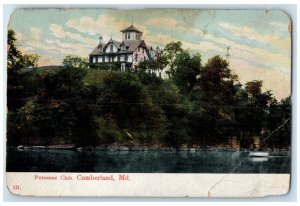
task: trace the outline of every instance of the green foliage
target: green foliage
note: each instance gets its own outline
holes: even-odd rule
[[[190,55],[187,51],[180,52],[182,53],[177,54],[172,66],[171,75],[174,82],[180,89],[183,94],[187,94],[190,92],[197,82],[197,76],[199,75],[201,66],[201,59],[200,55],[196,55],[192,57]]]
[[[8,36],[7,45],[8,49],[7,56],[7,68],[8,72],[21,71],[19,70],[23,69],[24,64],[21,52],[18,50],[16,40],[16,33],[12,30],[8,30]]]
[[[121,64],[116,62],[114,63],[107,63],[95,64],[91,64],[91,68],[99,70],[108,71],[116,71],[120,70]]]
[[[167,44],[163,52],[163,56],[167,59],[167,63],[166,65],[167,71],[166,71],[169,76],[170,78],[171,76],[171,74],[174,73],[174,66],[176,65],[173,65],[174,59],[176,58],[177,54],[179,54],[183,51],[182,47],[182,43],[179,41],[177,42],[171,42]]]
[[[280,148],[285,147],[283,148],[289,149],[289,148],[291,144],[291,101],[290,97],[286,97],[288,98],[283,99],[279,102],[273,99],[269,107],[269,111],[266,117],[265,130],[265,134],[263,134],[263,139],[266,139],[264,143],[263,142],[264,146],[271,148]]]
[[[159,52],[161,53],[157,53],[155,58],[156,58],[154,62],[153,60],[153,68],[155,68],[155,70],[159,73],[159,77],[161,77],[161,74],[163,70],[167,67],[169,63],[169,59],[168,54],[167,54],[164,52]]]
[[[26,68],[31,68],[36,69],[38,67],[38,63],[39,57],[37,54],[24,54],[23,59],[24,57],[24,63]]]
[[[167,44],[164,50],[164,53],[167,55],[170,62],[174,62],[173,61],[177,54],[181,53],[183,51],[182,46],[182,42],[180,41],[176,42],[171,42]]]
[[[238,89],[236,86],[237,80],[236,75],[233,75],[228,67],[228,63],[218,55],[209,60],[200,70],[196,85],[194,86],[191,94],[192,110],[192,115],[191,115],[195,138],[195,142],[201,142],[205,144],[226,143],[229,137],[233,136],[235,120],[234,106],[237,105],[236,96]],[[196,135],[202,134],[201,137]]]
[[[16,34],[13,30],[8,30],[8,36],[7,45],[8,49],[7,56],[7,92],[8,106],[8,110],[15,110],[19,108],[23,105],[24,92],[27,92],[24,88],[24,69],[31,67],[36,69],[38,60],[38,55],[34,54],[22,54],[18,48]]]
[[[93,68],[87,68],[87,61],[78,57],[68,56],[63,60],[63,67],[58,67],[45,70],[23,71],[26,67],[36,67],[37,56],[22,55],[17,48],[15,33],[9,30],[8,47],[8,106],[9,110],[7,122],[8,138],[8,144],[12,145],[29,144],[57,144],[74,143],[80,146],[106,145],[116,143],[126,145],[151,145],[170,146],[179,148],[183,145],[190,145],[197,144],[202,146],[226,144],[231,137],[236,136],[241,142],[241,147],[246,148],[253,147],[253,137],[267,138],[261,146],[275,148],[289,148],[291,128],[290,126],[291,107],[289,98],[279,101],[275,99],[270,91],[262,92],[263,81],[253,81],[246,83],[244,88],[239,82],[238,78],[230,69],[227,61],[218,56],[209,59],[206,64],[202,65],[200,54],[192,55],[182,49],[181,42],[172,42],[165,46],[165,50],[153,61],[144,61],[130,72],[118,72],[119,65],[115,64],[101,65]],[[162,79],[160,75],[163,69],[168,69],[169,79]]]
[[[65,57],[62,62],[63,67],[67,68],[71,67],[75,67],[84,68],[88,66],[88,60],[77,56],[71,56],[69,55]]]

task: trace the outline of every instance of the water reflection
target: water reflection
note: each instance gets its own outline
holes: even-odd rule
[[[160,151],[123,151],[109,150],[89,151],[59,150],[29,150],[19,151],[14,148],[9,148],[7,154],[7,171],[24,172],[115,172],[142,173],[290,173],[290,152],[270,152],[270,157],[249,157],[249,152],[233,151],[180,151],[176,152]]]
[[[254,162],[263,162],[268,161],[268,158],[266,157],[254,157],[250,159]]]

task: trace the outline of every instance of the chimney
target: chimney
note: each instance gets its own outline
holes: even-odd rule
[[[103,38],[101,33],[99,39],[99,44],[102,44]]]

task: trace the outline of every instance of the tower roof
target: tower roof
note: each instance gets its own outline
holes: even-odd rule
[[[142,33],[142,32],[132,25],[120,31],[123,32],[128,32],[133,31],[138,33]]]

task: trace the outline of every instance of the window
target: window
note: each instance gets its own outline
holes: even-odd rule
[[[130,39],[130,33],[128,33],[128,39]]]
[[[130,54],[128,54],[128,61],[131,62],[132,62],[132,55]]]
[[[111,43],[110,48],[110,52],[113,52],[113,45]]]

